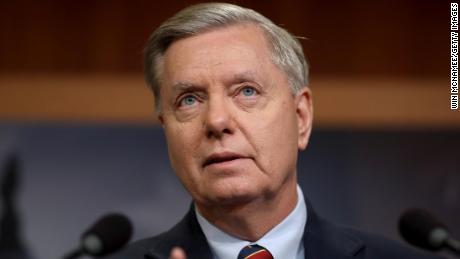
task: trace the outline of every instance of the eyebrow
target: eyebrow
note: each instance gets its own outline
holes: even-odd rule
[[[173,92],[180,92],[189,91],[202,90],[202,87],[199,87],[199,86],[192,83],[180,81],[180,82],[173,84],[172,88]]]
[[[258,81],[255,73],[250,71],[245,71],[243,72],[234,74],[227,80],[225,82],[231,85],[232,84],[237,84],[245,82],[254,82]]]
[[[233,74],[227,78],[224,78],[224,82],[227,86],[228,85],[238,84],[246,82],[256,82],[257,77],[256,79],[255,73],[248,71],[244,71],[246,72],[237,73]],[[180,81],[173,84],[172,89],[174,93],[177,93],[193,91],[202,91],[204,87],[188,82],[184,81]]]

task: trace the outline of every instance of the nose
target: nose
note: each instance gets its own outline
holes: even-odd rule
[[[234,125],[233,118],[225,98],[216,97],[214,98],[210,98],[208,103],[205,122],[206,134],[207,138],[211,138],[222,139],[225,135],[234,133]]]

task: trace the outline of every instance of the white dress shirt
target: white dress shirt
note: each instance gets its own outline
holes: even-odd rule
[[[282,221],[268,232],[261,238],[255,242],[251,242],[239,239],[224,232],[213,225],[203,217],[195,206],[195,210],[198,222],[210,246],[212,254],[214,259],[236,259],[242,248],[251,244],[257,244],[264,247],[273,255],[274,259],[304,259],[305,253],[303,243],[303,234],[307,218],[307,210],[302,191],[297,185],[297,203],[293,211]]]

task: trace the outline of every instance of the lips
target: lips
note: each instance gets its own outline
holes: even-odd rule
[[[206,166],[218,163],[221,163],[234,160],[244,158],[248,158],[244,156],[236,153],[228,152],[224,152],[222,153],[217,153],[213,154],[206,158],[205,162],[203,163],[203,167],[207,167]]]

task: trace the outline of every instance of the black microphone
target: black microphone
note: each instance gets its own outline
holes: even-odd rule
[[[407,211],[400,217],[399,224],[399,230],[402,237],[409,243],[420,248],[432,251],[437,251],[446,248],[460,256],[460,241],[453,239],[446,226],[434,217],[433,215],[426,211],[421,209],[412,209]]]
[[[80,242],[80,247],[71,252],[63,257],[63,259],[74,259],[84,255],[97,256],[95,257],[107,255],[119,249],[129,242],[133,232],[133,228],[131,223],[127,217],[121,214],[109,214],[101,218],[82,234]]]

